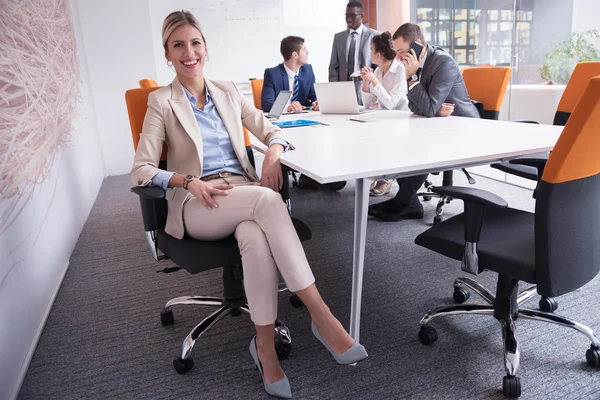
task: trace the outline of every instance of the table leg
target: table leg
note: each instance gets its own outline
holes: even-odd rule
[[[354,229],[352,290],[351,305],[350,328],[350,335],[357,341],[359,341],[360,329],[360,317],[362,293],[362,288],[366,235],[368,204],[369,206],[369,190],[372,179],[357,179],[355,190],[355,206]]]

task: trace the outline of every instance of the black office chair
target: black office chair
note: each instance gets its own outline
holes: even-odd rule
[[[504,396],[519,397],[521,393],[520,379],[516,376],[520,360],[520,349],[516,334],[515,321],[518,317],[548,322],[577,330],[587,336],[592,345],[585,354],[588,365],[595,368],[600,367],[600,342],[591,329],[574,321],[549,313],[519,308],[518,283],[522,281],[537,285],[537,293],[547,297],[556,297],[578,289],[594,278],[600,270],[600,211],[595,201],[600,190],[600,142],[597,138],[597,130],[600,125],[600,76],[591,80],[550,156],[538,189],[535,213],[508,208],[506,201],[494,194],[473,188],[445,187],[434,188],[435,192],[464,200],[465,211],[427,230],[416,238],[415,243],[456,260],[461,260],[463,269],[475,274],[484,269],[499,273],[495,296],[479,285],[479,289],[491,295],[492,305],[457,305],[438,308],[425,314],[420,322],[419,341],[428,346],[437,340],[437,332],[429,323],[440,316],[463,314],[480,314],[494,316],[501,324],[504,347],[504,359],[506,374],[503,381]]]
[[[575,67],[562,95],[553,120],[553,125],[562,126],[566,125],[572,111],[575,107],[588,83],[591,78],[600,75],[600,62],[580,62]],[[525,163],[519,158],[504,162],[491,164],[491,167],[516,176],[535,181],[539,181],[543,173],[543,168],[548,157],[547,153],[539,154],[534,157],[528,157],[529,161]],[[534,121],[520,121],[527,123],[538,123]],[[551,307],[554,305],[550,304],[547,306]],[[536,194],[534,190],[534,199]]]
[[[169,273],[184,269],[193,274],[216,268],[223,268],[223,279],[224,293],[223,298],[204,296],[187,296],[174,298],[167,302],[160,314],[161,323],[165,326],[175,323],[171,308],[176,305],[199,305],[217,307],[215,311],[194,327],[183,342],[181,355],[172,362],[177,373],[183,374],[191,369],[194,365],[191,353],[196,342],[208,329],[221,319],[228,315],[237,316],[242,312],[249,313],[243,286],[243,275],[239,248],[233,235],[219,241],[199,241],[186,236],[181,240],[172,237],[164,231],[167,214],[167,203],[163,188],[151,187],[134,187],[130,190],[139,196],[141,205],[144,228],[153,257],[159,262],[169,258],[176,266],[163,268],[162,272]],[[134,145],[136,149],[147,108],[148,94],[159,87],[128,90],[125,94]],[[276,324],[275,346],[279,359],[286,359],[291,349],[291,336],[288,328],[279,319]],[[309,240],[312,235],[311,231],[302,221],[292,218],[293,223],[301,241]],[[289,179],[287,173],[283,173],[283,188],[280,192],[289,209]],[[254,159],[247,132],[245,130],[246,148],[253,165]],[[300,300],[295,294],[289,299],[293,306],[298,307],[303,306]],[[160,168],[167,170],[165,147],[161,159]],[[280,292],[288,289],[280,285]]]
[[[500,112],[507,86],[510,80],[511,70],[509,67],[503,67],[484,66],[465,69],[462,74],[468,93],[478,111],[481,118],[494,120],[498,120]],[[439,196],[440,198],[436,207],[436,214],[433,221],[436,224],[442,221],[442,216],[445,205],[451,201],[451,197],[445,196]],[[424,184],[426,191],[417,194],[423,197],[423,201],[428,201],[433,197],[431,189],[433,185],[431,181],[427,180]],[[453,186],[453,170],[443,172],[443,181],[442,186]],[[476,183],[474,179],[465,168],[460,168],[467,178],[468,182],[472,185]]]

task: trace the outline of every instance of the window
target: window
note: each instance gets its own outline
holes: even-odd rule
[[[524,54],[530,54],[532,25],[534,16],[533,9],[534,0],[520,0],[518,9],[515,14],[513,0],[416,0],[416,10],[417,22],[422,28],[427,42],[446,49],[461,65],[489,64],[496,65],[511,65],[511,59],[514,28],[518,31],[516,36],[517,50]]]

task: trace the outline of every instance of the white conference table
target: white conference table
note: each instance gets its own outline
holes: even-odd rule
[[[279,121],[295,119],[311,119],[327,124],[286,129],[289,142],[295,146],[295,150],[287,152],[280,157],[283,164],[322,183],[328,183],[345,180],[356,180],[355,191],[354,241],[350,334],[355,340],[359,341],[360,319],[368,205],[370,184],[375,180],[383,178],[396,178],[505,161],[520,156],[551,151],[564,127],[456,117],[440,118],[425,118],[403,111],[376,111],[357,115],[326,115],[316,112],[283,115]],[[253,138],[252,146],[263,153],[266,147]],[[354,122],[349,118],[364,119],[368,122]]]

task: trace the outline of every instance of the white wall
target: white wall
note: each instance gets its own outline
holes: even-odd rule
[[[87,60],[89,71],[91,93],[94,100],[94,109],[97,117],[100,142],[108,176],[129,173],[134,154],[124,96],[126,90],[139,87],[138,81],[143,78],[155,79],[157,74],[150,26],[148,0],[105,0],[101,1],[73,0],[78,4],[82,30],[83,48],[82,56]]]
[[[77,17],[76,4],[71,3],[79,55],[82,81],[81,88],[82,99],[75,122],[71,143],[58,156],[47,181],[37,187],[33,197],[18,218],[0,237],[0,399],[10,399],[16,396],[46,318],[59,287],[70,256],[96,197],[104,175],[104,167],[101,155],[85,60],[81,50],[81,34]],[[0,204],[0,212],[9,206],[9,200],[2,200]]]
[[[397,28],[404,23],[410,22],[411,18],[410,13],[410,0],[379,0],[377,3],[377,30],[383,32],[388,31],[393,35]]]
[[[584,31],[594,29],[600,31],[600,19],[598,18],[600,15],[600,1],[596,0],[573,0],[573,7],[572,30],[573,32],[578,31]],[[597,47],[600,47],[600,38],[595,43]]]

